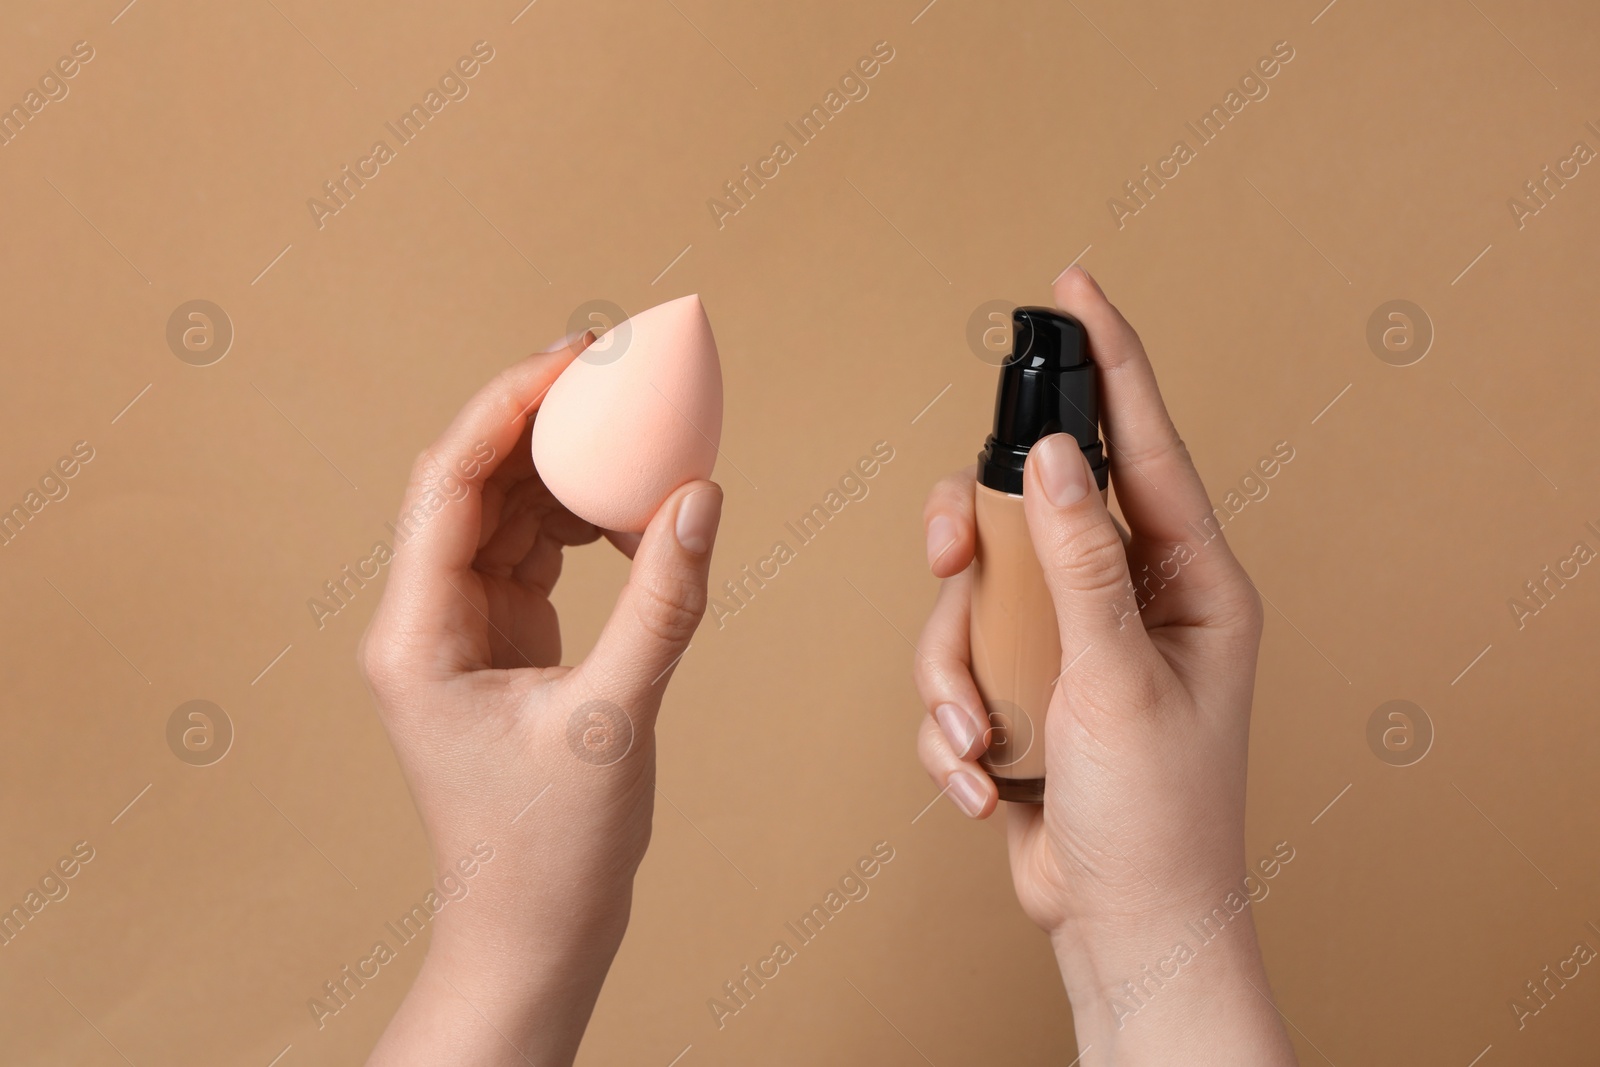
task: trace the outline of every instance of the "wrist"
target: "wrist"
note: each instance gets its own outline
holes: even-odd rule
[[[368,1067],[409,1067],[413,1064],[455,1062],[514,1067],[520,1064],[560,1065],[573,1063],[620,938],[608,939],[583,951],[572,941],[537,943],[518,938],[486,938],[475,925],[442,921],[435,924],[428,952],[415,982],[368,1062]]]
[[[1235,911],[1219,898],[1217,908],[1175,908],[1137,918],[1070,923],[1050,934],[1070,1000],[1083,1066],[1179,1062],[1194,1064],[1293,1064],[1293,1054],[1272,1001],[1248,899]]]

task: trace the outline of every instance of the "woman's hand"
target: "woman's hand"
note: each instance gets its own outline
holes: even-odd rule
[[[1112,482],[1132,536],[1125,545],[1075,441],[1059,433],[1036,444],[1027,460],[1023,508],[1062,632],[1062,670],[1044,724],[1047,790],[1043,805],[1009,804],[1009,843],[1014,884],[1024,911],[1050,935],[1063,969],[1084,1063],[1283,1064],[1295,1058],[1271,1002],[1248,908],[1235,915],[1227,902],[1243,894],[1245,777],[1249,716],[1262,613],[1256,590],[1222,538],[1200,478],[1166,411],[1149,361],[1136,333],[1084,271],[1074,267],[1054,286],[1057,305],[1084,323],[1099,372]],[[974,474],[970,468],[937,484],[924,511],[930,566],[944,583],[919,645],[913,674],[930,714],[921,727],[919,753],[932,778],[970,817],[987,818],[998,806],[996,787],[976,762],[988,743],[989,722],[969,668],[970,570],[975,551]],[[1230,917],[1219,937],[1203,942],[1189,928],[1218,909]],[[1173,950],[1184,942],[1194,958],[1177,965]]]
[[[650,838],[655,766],[653,727],[665,687],[705,609],[709,559],[721,512],[722,490],[711,482],[687,483],[662,504],[643,535],[606,535],[633,558],[629,579],[592,653],[576,667],[562,667],[559,625],[550,597],[567,547],[593,542],[604,533],[559,505],[534,470],[529,445],[533,413],[555,379],[592,338],[529,358],[501,374],[466,405],[440,439],[417,459],[402,508],[388,586],[360,647],[360,660],[431,842],[439,901],[429,954],[415,985],[371,1057],[372,1064],[570,1064],[627,923],[634,875]]]

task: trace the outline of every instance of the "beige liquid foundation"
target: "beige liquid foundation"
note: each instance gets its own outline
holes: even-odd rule
[[[990,745],[980,761],[997,785],[1000,800],[1036,804],[1044,800],[1045,772],[1044,726],[1048,705],[1063,666],[1062,643],[1053,606],[1029,533],[1023,507],[1023,469],[1028,452],[1039,439],[1060,432],[1072,434],[1090,464],[1103,497],[1108,483],[1107,465],[1099,434],[1096,367],[1090,360],[1086,332],[1078,320],[1053,309],[1020,306],[1013,313],[1013,351],[1001,368],[993,430],[978,458],[976,501],[977,552],[974,565],[970,637],[973,674],[992,727]]]

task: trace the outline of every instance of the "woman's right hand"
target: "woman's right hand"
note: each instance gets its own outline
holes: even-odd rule
[[[1083,1063],[1283,1064],[1296,1062],[1267,987],[1250,912],[1243,902],[1245,777],[1249,716],[1263,611],[1253,585],[1221,536],[1200,478],[1164,407],[1150,362],[1137,335],[1086,272],[1074,267],[1055,283],[1056,303],[1084,323],[1099,372],[1112,482],[1132,536],[1126,546],[1075,441],[1060,433],[1036,443],[1025,466],[1024,510],[1063,635],[1062,670],[1044,725],[1047,788],[1043,805],[1010,804],[1008,833],[1014,885],[1025,913],[1050,934],[1069,990]],[[919,644],[913,675],[930,715],[922,724],[918,753],[934,781],[971,818],[988,818],[998,804],[994,783],[976,762],[988,743],[989,721],[969,667],[970,569],[976,546],[973,473],[970,468],[937,484],[924,510],[930,566],[944,584]],[[1226,917],[1215,940],[1202,941],[1188,928],[1220,908]]]

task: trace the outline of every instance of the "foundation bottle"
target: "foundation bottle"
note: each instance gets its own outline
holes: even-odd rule
[[[970,629],[972,670],[992,728],[990,744],[980,762],[996,783],[1000,799],[1020,803],[1042,803],[1045,783],[1044,727],[1049,703],[1064,665],[1056,615],[1030,536],[1023,508],[1023,469],[1028,452],[1039,439],[1057,433],[1072,434],[1087,459],[1104,498],[1108,482],[1107,464],[1099,433],[1096,367],[1090,359],[1086,330],[1076,319],[1052,308],[1020,307],[1013,312],[1013,349],[1001,369],[993,425],[977,463],[976,514],[977,549],[974,563]]]

